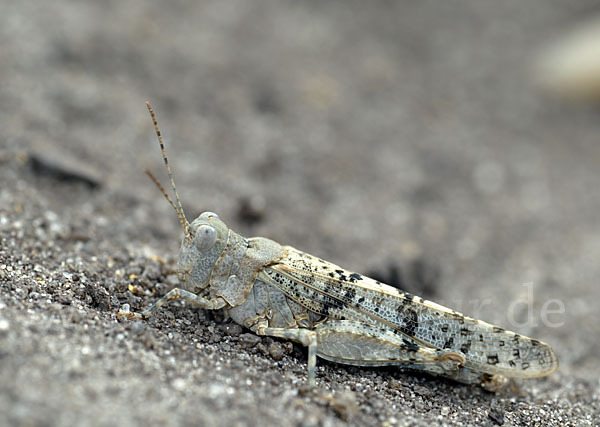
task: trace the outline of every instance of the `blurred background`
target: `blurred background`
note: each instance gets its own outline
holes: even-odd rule
[[[180,236],[176,216],[142,171],[148,167],[167,185],[166,177],[144,101],[153,102],[188,218],[207,210],[216,211],[236,232],[269,237],[356,271],[367,272],[448,306],[553,344],[562,364],[553,381],[557,389],[572,380],[588,378],[597,393],[600,325],[596,301],[600,300],[600,191],[600,8],[597,1],[379,1],[142,1],[62,2],[2,2],[0,21],[0,210],[7,223],[21,217],[26,224],[51,212],[55,221],[89,237],[85,244],[91,258],[124,246],[129,252],[175,256]]]

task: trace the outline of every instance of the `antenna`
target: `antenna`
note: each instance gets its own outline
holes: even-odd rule
[[[185,234],[187,234],[187,228],[189,224],[185,215],[176,187],[175,183],[169,163],[161,134],[155,114],[149,102],[147,100],[146,105],[151,116],[160,147],[162,155],[175,196],[177,202],[177,206],[175,205],[162,186],[150,171],[146,170],[145,172],[159,189],[163,195],[167,200],[176,212],[181,226]]]

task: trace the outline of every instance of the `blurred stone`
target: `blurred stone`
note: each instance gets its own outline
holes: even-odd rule
[[[600,17],[597,16],[591,20],[580,24],[567,33],[561,36],[557,36],[556,40],[548,46],[538,59],[535,69],[535,81],[549,91],[572,100],[590,101],[596,103],[600,102]]]

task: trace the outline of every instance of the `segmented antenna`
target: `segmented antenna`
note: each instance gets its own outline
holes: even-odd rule
[[[146,170],[145,172],[155,184],[176,212],[181,226],[185,234],[189,224],[184,212],[176,187],[175,183],[169,163],[161,134],[155,114],[149,102],[147,100],[146,105],[151,116],[160,147],[162,155],[175,196],[177,202],[177,206],[175,205],[162,186],[150,171]]]
[[[169,203],[178,214],[179,217],[179,211],[166,191],[155,176],[147,169],[143,172],[145,172],[158,188]],[[180,223],[182,222],[180,217]]]

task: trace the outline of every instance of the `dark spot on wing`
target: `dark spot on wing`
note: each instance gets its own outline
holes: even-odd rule
[[[488,355],[487,358],[487,363],[491,365],[495,365],[499,363],[499,360],[498,355]]]
[[[399,319],[402,324],[400,330],[404,333],[409,336],[415,336],[415,331],[418,326],[418,315],[413,309],[402,306],[398,308]]]
[[[361,275],[356,273],[352,273],[349,277],[349,281],[352,283],[359,281],[363,279]]]
[[[337,274],[339,279],[343,281],[348,281],[348,280],[345,274],[344,275],[345,271],[340,269],[335,270],[335,271]]]
[[[419,346],[415,343],[405,339],[403,339],[403,343],[405,347],[406,350],[415,352],[419,350]]]
[[[356,291],[354,288],[350,287],[349,287],[345,293],[344,296],[344,300],[345,298],[346,302],[353,302],[354,299],[356,295]]]

